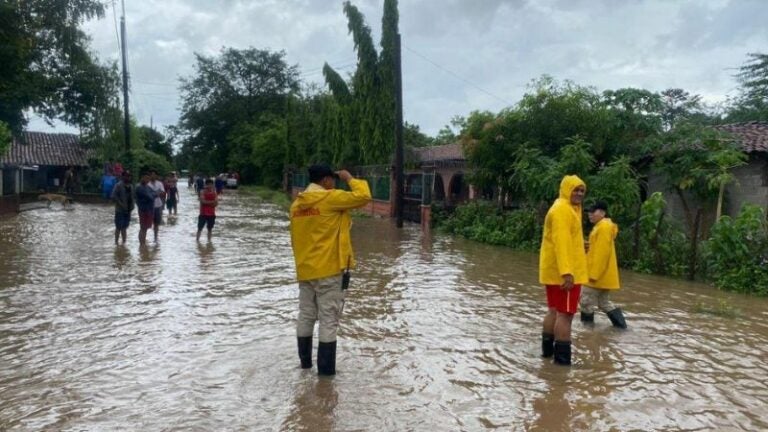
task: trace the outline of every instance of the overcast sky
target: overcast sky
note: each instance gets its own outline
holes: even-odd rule
[[[701,95],[709,102],[718,102],[735,93],[734,69],[745,62],[748,52],[768,52],[768,0],[658,0],[401,0],[399,5],[403,50],[404,115],[407,122],[418,124],[428,134],[433,135],[455,115],[465,115],[474,110],[496,111],[518,102],[531,80],[545,74],[602,89],[637,87],[657,91],[676,86]],[[321,68],[326,61],[344,75],[354,70],[356,57],[340,0],[125,0],[128,32],[128,54],[132,91],[131,108],[141,124],[172,125],[178,120],[178,77],[192,74],[195,52],[213,56],[226,47],[286,50],[288,62],[299,65],[303,81],[323,84]],[[92,47],[103,61],[112,61],[119,57],[115,20],[110,6],[104,19],[87,23],[85,28],[92,38]],[[365,16],[378,47],[383,0],[353,0]],[[33,119],[29,129],[48,129],[41,121]]]

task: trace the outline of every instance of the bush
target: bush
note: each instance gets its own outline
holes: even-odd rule
[[[768,225],[766,221],[766,216],[762,208],[752,205],[745,205],[738,216],[734,220],[728,216],[721,217],[711,229],[709,239],[704,246],[704,258],[707,268],[707,274],[719,289],[730,291],[768,296]]]
[[[687,269],[687,263],[686,259],[689,255],[689,241],[682,228],[677,224],[671,222],[665,212],[666,204],[661,194],[656,192],[641,206],[641,214],[638,222],[640,231],[640,241],[638,247],[637,259],[631,261],[631,268],[636,271],[646,273],[654,273],[679,277],[684,275]],[[623,237],[622,244],[627,241]]]
[[[129,169],[132,170],[134,180],[138,181],[141,173],[152,170],[156,171],[160,176],[164,176],[173,171],[172,165],[168,162],[164,156],[158,154],[142,148],[140,149],[131,149]]]
[[[540,244],[542,228],[537,219],[536,211],[532,209],[523,209],[505,212],[499,210],[493,202],[476,201],[457,207],[452,215],[448,215],[445,209],[437,207],[433,211],[435,226],[443,231],[459,235],[473,240],[496,245],[501,245],[522,250],[537,250]]]

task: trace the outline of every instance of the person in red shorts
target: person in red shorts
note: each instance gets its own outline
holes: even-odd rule
[[[214,182],[210,179],[206,179],[204,189],[199,193],[200,213],[198,217],[198,222],[197,241],[199,241],[203,228],[207,226],[207,231],[208,241],[211,240],[213,226],[214,226],[216,217],[215,212],[216,207],[218,204],[218,195],[214,187]]]
[[[136,204],[138,208],[140,226],[139,237],[140,245],[146,245],[146,236],[148,229],[152,228],[154,217],[154,204],[156,196],[156,192],[149,186],[150,176],[147,172],[141,175],[140,184],[135,188],[136,198]]]
[[[582,224],[582,205],[586,191],[586,184],[576,175],[568,175],[563,178],[560,185],[559,196],[548,211],[545,219],[540,253],[539,268],[540,283],[545,285],[548,309],[543,321],[542,346],[542,357],[554,357],[554,364],[571,365],[571,323],[578,306],[582,284],[589,282]]]

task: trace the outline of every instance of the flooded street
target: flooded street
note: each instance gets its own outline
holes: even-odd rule
[[[222,431],[227,430],[304,431],[614,430],[768,430],[768,300],[722,293],[701,285],[623,272],[624,288],[613,297],[626,311],[629,331],[614,331],[605,315],[598,315],[593,330],[574,320],[574,367],[559,367],[539,358],[544,291],[537,283],[537,256],[441,235],[424,236],[416,225],[398,231],[389,220],[356,218],[352,237],[360,262],[346,304],[340,332],[336,378],[325,380],[299,368],[295,335],[298,293],[284,211],[244,193],[227,191],[221,201],[212,243],[195,241],[197,203],[183,186],[178,218],[161,227],[159,244],[140,249],[136,237],[138,226],[135,211],[126,248],[113,246],[112,206],[75,205],[74,210],[38,209],[0,220],[0,430],[73,430]],[[716,308],[722,303],[739,310],[736,319],[697,312],[701,307]]]

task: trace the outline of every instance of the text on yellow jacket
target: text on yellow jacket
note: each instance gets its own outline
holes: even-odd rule
[[[582,206],[571,204],[571,193],[579,186],[586,187],[585,183],[578,177],[574,175],[564,176],[560,184],[559,197],[549,209],[545,218],[539,261],[539,280],[542,285],[561,285],[564,281],[563,277],[569,273],[573,276],[575,284],[584,284],[588,282],[588,275],[582,225]]]
[[[336,189],[327,190],[311,182],[304,192],[300,192],[290,207],[290,230],[298,280],[305,281],[329,277],[338,274],[346,268],[349,262],[350,268],[355,266],[350,234],[351,222],[349,210],[361,207],[371,201],[371,195],[367,180],[351,179],[348,183],[351,191]]]
[[[620,285],[619,274],[614,242],[619,230],[617,225],[608,218],[603,218],[592,229],[589,236],[589,250],[587,254],[587,258],[589,275],[589,286],[594,288],[607,289],[619,289]]]

